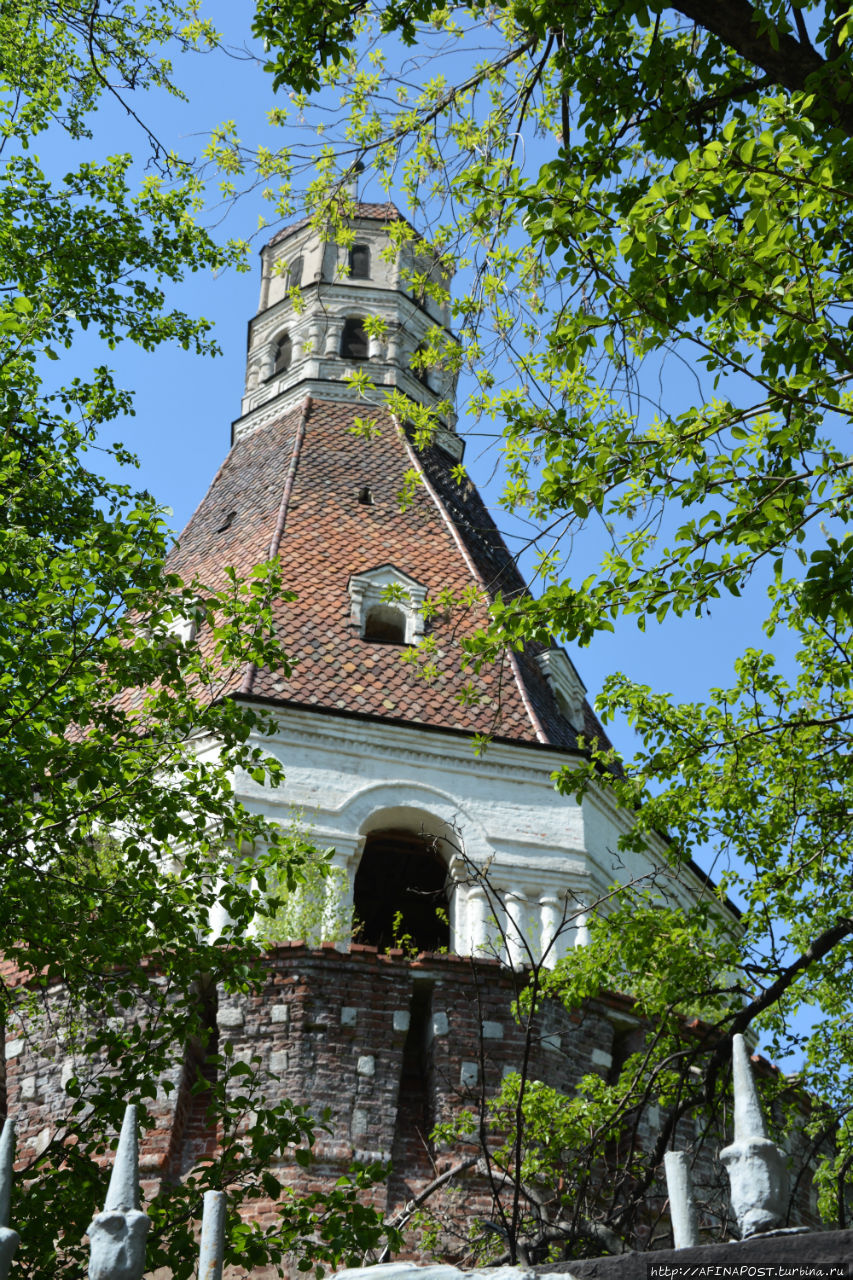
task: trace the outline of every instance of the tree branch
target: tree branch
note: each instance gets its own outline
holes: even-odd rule
[[[744,1031],[757,1015],[774,1004],[800,973],[821,959],[845,938],[853,934],[853,918],[843,917],[833,926],[823,931],[797,959],[784,969],[776,981],[736,1014],[727,1027],[726,1038],[719,1042],[710,1059],[706,1073],[705,1095],[708,1102],[712,1099],[717,1077],[721,1068],[731,1054],[731,1036]]]
[[[407,1203],[391,1222],[386,1224],[387,1228],[399,1229],[410,1219],[420,1205],[455,1176],[479,1162],[479,1155],[472,1155],[454,1165],[427,1185],[419,1194]],[[377,1265],[385,1263],[390,1259],[390,1246],[386,1243],[377,1261]]]
[[[790,91],[804,91],[811,77],[823,74],[819,97],[845,131],[853,137],[853,85],[849,76],[839,76],[838,67],[822,57],[810,44],[802,43],[774,24],[747,0],[674,0],[673,8],[705,30],[717,36],[739,55],[763,70],[779,84]]]

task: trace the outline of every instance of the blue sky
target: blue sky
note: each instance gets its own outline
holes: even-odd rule
[[[116,370],[120,383],[135,390],[136,415],[115,424],[108,439],[119,438],[139,456],[140,466],[133,479],[171,510],[170,523],[179,532],[202,497],[229,447],[231,422],[239,415],[245,368],[246,326],[256,307],[260,285],[256,250],[277,226],[257,234],[258,215],[267,209],[257,194],[248,196],[227,211],[213,194],[204,218],[225,236],[254,237],[253,270],[242,274],[232,269],[214,278],[200,272],[172,291],[168,303],[213,320],[222,356],[206,360],[177,349],[161,348],[149,354],[128,344],[111,353],[98,348],[97,340],[86,334],[62,363],[62,373],[105,362]],[[761,645],[765,599],[760,590],[749,599],[716,601],[709,616],[668,621],[641,633],[633,622],[620,622],[615,633],[598,637],[586,650],[569,649],[593,700],[607,674],[617,669],[681,700],[704,699],[710,686],[729,683],[733,659],[749,644]],[[186,157],[200,156],[212,127],[231,118],[246,141],[271,140],[264,114],[277,102],[258,58],[242,51],[238,56],[188,55],[176,61],[176,78],[189,95],[186,103],[152,94],[135,105],[155,134]],[[40,139],[38,148],[49,167],[68,166],[118,150],[145,155],[145,138],[114,101],[106,97],[98,114],[93,141],[50,150],[55,144]],[[496,502],[501,482],[495,445],[462,415],[458,426],[462,436],[470,432],[466,462],[503,528],[517,534]],[[250,8],[216,2],[208,7],[229,40],[237,48],[249,41]],[[601,548],[594,533],[575,553],[569,569],[577,580],[586,576]],[[668,393],[683,401],[696,392],[691,374],[670,365]],[[610,730],[618,746],[629,755],[634,744],[629,726],[617,724]],[[380,199],[379,191],[367,187],[362,197]],[[289,141],[286,130],[277,141]]]
[[[229,446],[231,421],[238,416],[245,368],[246,326],[257,305],[259,274],[253,250],[254,270],[243,274],[231,269],[216,277],[197,272],[171,294],[170,303],[213,320],[222,356],[206,360],[177,349],[161,348],[150,354],[127,345],[112,352],[98,351],[96,341],[85,335],[70,357],[77,368],[82,361],[106,361],[135,392],[136,416],[115,424],[115,435],[136,452],[141,463],[136,479],[172,512],[170,521],[178,532],[199,502]],[[710,617],[683,619],[640,633],[634,623],[622,623],[614,635],[599,636],[587,650],[571,652],[592,697],[609,671],[622,669],[635,679],[670,691],[683,700],[703,697],[710,685],[728,682],[732,662],[751,632],[753,642],[761,642],[757,627],[762,611],[740,601],[718,601]],[[149,94],[135,106],[155,133],[184,156],[200,156],[212,127],[232,118],[245,140],[292,141],[286,131],[273,135],[265,125],[265,114],[277,101],[258,59],[247,54],[249,9],[217,3],[209,7],[227,41],[240,51],[237,56],[191,54],[176,60],[176,79],[187,91],[189,102]],[[145,139],[115,101],[106,97],[98,114],[94,140],[77,144],[75,155],[62,148],[61,163],[123,149],[144,156]],[[257,235],[258,214],[269,211],[257,194],[247,196],[227,211],[214,191],[205,218],[224,235],[253,238],[255,250],[276,227]],[[480,424],[473,427],[466,458],[473,478],[485,493],[500,525],[510,533],[510,547],[518,545],[507,517],[496,505],[501,479],[495,471],[496,451]],[[594,536],[575,550],[571,568],[573,576],[584,577],[599,547]],[[624,725],[615,731],[620,746],[630,749],[631,732]],[[682,395],[691,394],[693,382],[685,377]],[[462,417],[458,426],[463,436],[471,425]],[[50,163],[57,160],[41,145],[42,157]],[[365,198],[381,198],[380,192],[366,188]]]

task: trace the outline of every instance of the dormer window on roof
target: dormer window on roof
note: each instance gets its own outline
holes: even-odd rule
[[[362,639],[379,643],[415,644],[424,633],[424,605],[427,589],[403,571],[390,564],[386,564],[350,578],[348,587],[351,604],[351,623],[356,626]]]
[[[369,355],[369,341],[362,317],[350,317],[345,320],[341,339],[340,354],[342,358],[354,360],[367,360]]]
[[[349,252],[348,259],[350,279],[370,279],[371,258],[369,245],[362,243],[358,243],[353,245]]]
[[[563,650],[555,648],[544,652],[537,657],[537,662],[551,687],[561,712],[575,729],[581,732],[584,727],[584,706],[586,689],[571,661]]]
[[[405,645],[406,641],[407,627],[406,613],[401,609],[389,604],[375,604],[369,608],[364,624],[363,639],[373,643]]]

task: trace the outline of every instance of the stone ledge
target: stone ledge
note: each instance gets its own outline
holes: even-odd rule
[[[683,1276],[688,1274],[686,1268],[696,1268],[695,1276],[712,1276],[714,1272],[697,1269],[713,1267],[805,1267],[818,1264],[840,1266],[842,1278],[853,1278],[853,1230],[757,1236],[744,1241],[735,1241],[675,1250],[671,1249],[538,1265],[533,1268],[538,1277],[559,1273],[574,1280],[649,1280],[651,1266],[659,1267],[667,1264],[680,1269]]]

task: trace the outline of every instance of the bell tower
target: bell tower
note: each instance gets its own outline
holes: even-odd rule
[[[209,992],[204,1015],[216,1020],[219,1052],[259,1063],[268,1093],[332,1117],[318,1137],[309,1171],[282,1152],[275,1156],[283,1183],[313,1188],[341,1177],[352,1161],[392,1163],[392,1175],[376,1193],[391,1219],[435,1183],[442,1152],[431,1143],[432,1128],[460,1107],[493,1094],[526,1053],[531,1078],[568,1094],[583,1075],[617,1068],[634,1015],[625,997],[601,995],[578,1015],[559,1006],[544,1008],[529,1044],[511,1011],[525,965],[540,958],[548,965],[588,939],[587,912],[606,899],[614,877],[638,878],[651,869],[651,856],[616,851],[632,818],[592,791],[581,802],[555,792],[551,775],[583,748],[578,739],[604,738],[571,659],[555,644],[530,643],[478,671],[460,664],[460,640],[484,626],[494,599],[524,592],[526,586],[482,499],[459,467],[464,447],[453,414],[454,365],[444,266],[407,228],[393,205],[356,204],[344,245],[324,240],[307,221],[287,228],[264,247],[260,308],[249,324],[246,389],[228,453],[170,558],[174,573],[217,586],[230,566],[242,577],[274,556],[295,598],[276,602],[273,621],[292,663],[292,673],[248,665],[223,674],[221,695],[267,708],[276,730],[257,744],[283,765],[284,785],[267,789],[245,773],[233,777],[234,792],[247,807],[287,826],[297,820],[319,849],[333,849],[333,873],[317,888],[309,923],[267,939],[263,990]],[[177,1048],[173,1089],[159,1093],[141,1163],[147,1181],[178,1177],[216,1147],[204,1096],[193,1090],[197,1048]],[[34,1059],[21,1040],[6,1075],[16,1099],[29,1099],[27,1132],[34,1141],[48,1123],[63,1059]],[[435,1198],[466,1238],[495,1190],[469,1159]],[[424,405],[436,411],[441,425],[430,445],[419,448],[411,425]],[[691,896],[702,883],[686,868],[671,894]],[[251,1210],[263,1224],[275,1219],[276,1204],[259,1200]],[[34,1100],[35,1080],[55,1082]],[[204,629],[190,642],[208,644]]]
[[[446,364],[429,366],[422,354],[437,344],[455,343],[449,328],[448,269],[425,243],[407,235],[395,236],[394,231],[407,225],[393,205],[357,203],[345,245],[322,239],[307,219],[279,233],[262,249],[262,279],[258,313],[250,323],[245,394],[237,433],[254,429],[265,405],[274,404],[277,412],[311,395],[333,402],[353,399],[347,379],[358,371],[366,375],[378,394],[396,389],[414,403],[438,410],[445,430],[440,432],[445,449],[461,457],[461,442],[450,438],[455,420],[453,405],[456,377]]]
[[[582,807],[555,792],[550,774],[578,751],[578,737],[604,737],[570,658],[555,645],[529,644],[479,672],[461,665],[459,641],[485,624],[492,599],[525,592],[520,574],[477,490],[458,474],[464,448],[453,413],[455,339],[449,327],[448,274],[441,260],[407,225],[393,205],[357,203],[343,245],[323,238],[307,219],[281,231],[263,248],[260,308],[249,324],[246,388],[229,455],[183,534],[173,562],[176,572],[214,582],[228,564],[243,574],[274,555],[298,601],[279,604],[275,622],[294,667],[292,675],[252,668],[231,675],[230,695],[274,707],[280,728],[270,748],[284,764],[286,785],[270,793],[246,777],[235,780],[244,801],[285,822],[297,811],[319,847],[333,846],[338,875],[329,883],[328,932],[344,948],[350,937],[383,950],[393,943],[393,920],[424,951],[502,955],[512,965],[522,964],[527,945],[553,960],[586,936],[585,908],[607,890],[623,818],[602,801]],[[417,448],[407,417],[422,405],[436,411],[440,425],[429,447]],[[474,755],[473,735],[490,740],[487,752]],[[488,889],[471,869],[489,868]]]

